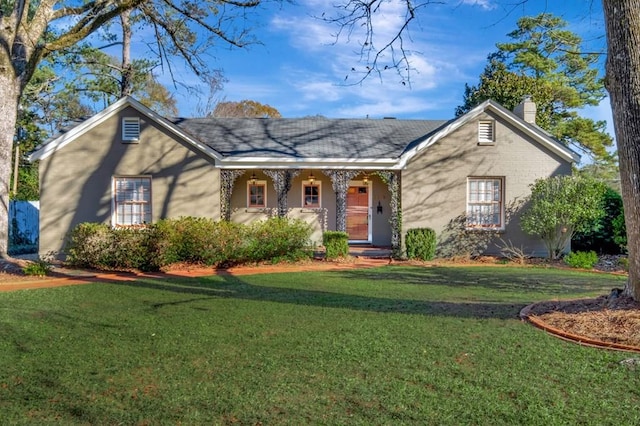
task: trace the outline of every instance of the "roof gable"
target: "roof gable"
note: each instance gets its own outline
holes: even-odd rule
[[[92,129],[98,126],[128,107],[132,107],[145,117],[159,125],[190,144],[195,148],[216,159],[220,159],[221,155],[208,146],[195,139],[168,120],[161,116],[131,97],[123,97],[102,111],[64,132],[45,142],[28,156],[29,161],[43,160],[74,141]]]
[[[448,122],[430,135],[427,135],[424,139],[409,145],[399,160],[399,165],[402,169],[414,156],[464,125],[472,121],[485,112],[491,111],[502,120],[529,135],[534,140],[554,153],[567,162],[579,162],[580,156],[569,148],[561,144],[545,131],[539,127],[526,122],[522,119],[496,102],[491,100],[487,100],[467,113],[455,119]]]

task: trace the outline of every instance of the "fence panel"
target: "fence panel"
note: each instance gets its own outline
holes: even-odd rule
[[[11,245],[37,246],[39,239],[39,201],[10,201],[9,212],[9,240]]]

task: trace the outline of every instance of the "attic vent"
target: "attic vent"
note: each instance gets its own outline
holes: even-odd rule
[[[122,123],[122,141],[138,141],[140,137],[140,122],[139,118],[135,117],[124,117]]]
[[[478,142],[486,144],[495,142],[494,127],[494,121],[480,121],[478,128]]]

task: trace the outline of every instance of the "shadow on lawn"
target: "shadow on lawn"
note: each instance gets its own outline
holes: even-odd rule
[[[467,318],[477,318],[516,319],[524,303],[509,303],[426,301],[407,299],[394,299],[363,296],[359,295],[290,288],[274,287],[250,284],[241,277],[221,274],[213,278],[195,278],[173,277],[168,274],[164,279],[142,278],[133,282],[114,282],[112,284],[153,289],[202,296],[181,300],[151,304],[156,309],[164,306],[184,304],[214,298],[227,298],[273,302],[332,308],[338,308],[385,313],[399,313]],[[336,271],[331,274],[343,274],[347,271]],[[367,277],[358,273],[357,278],[362,279]],[[398,279],[389,276],[385,279]]]
[[[601,291],[606,294],[614,287],[622,287],[627,277],[587,272],[581,275],[575,271],[563,271],[556,269],[532,268],[484,267],[436,267],[421,268],[398,267],[348,271],[344,271],[346,278],[354,278],[363,279],[374,282],[383,281],[397,282],[406,285],[435,286],[445,286],[454,288],[463,288],[480,287],[490,290],[523,293],[534,293],[557,296],[586,294]]]

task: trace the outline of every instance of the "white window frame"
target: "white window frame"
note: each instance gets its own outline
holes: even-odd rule
[[[152,180],[151,176],[147,175],[123,176],[119,175],[112,178],[112,225],[115,227],[142,227],[152,223]],[[147,195],[145,196],[145,188],[143,188],[141,193],[134,190],[134,198],[128,200],[121,195],[118,191],[118,182],[127,180],[140,182],[147,181]],[[128,214],[132,220],[126,220],[127,214],[126,210],[128,205],[132,210]],[[123,206],[123,212],[119,213],[120,206]]]
[[[504,230],[505,214],[505,205],[504,201],[505,189],[505,177],[494,177],[474,176],[467,178],[467,214],[466,227],[470,230]],[[495,188],[496,182],[499,187]],[[494,223],[496,217],[498,222]]]
[[[267,195],[268,189],[266,180],[254,180],[256,181],[249,180],[247,183],[247,208],[255,208],[259,209],[267,207]],[[260,186],[264,187],[263,200],[264,201],[263,205],[251,205],[251,186]]]
[[[134,143],[140,141],[140,119],[137,117],[124,117],[122,120],[122,138],[123,142]]]
[[[313,182],[305,179],[302,183],[301,189],[302,193],[301,198],[301,204],[302,208],[309,209],[317,209],[322,208],[322,192],[321,181],[315,180]],[[306,204],[306,193],[305,191],[307,187],[318,187],[318,203],[313,205]]]
[[[478,144],[486,144],[490,145],[495,143],[495,120],[480,120],[478,123]]]

